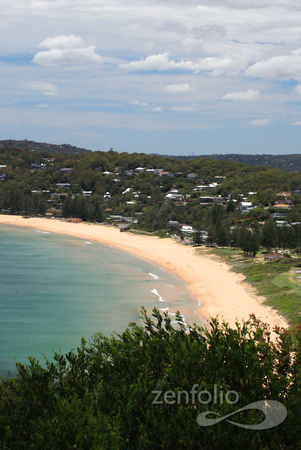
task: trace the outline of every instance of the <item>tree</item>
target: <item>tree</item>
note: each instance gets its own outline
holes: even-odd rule
[[[249,230],[244,226],[239,229],[238,246],[242,249],[244,253],[249,253],[250,249],[251,231]]]
[[[236,227],[231,230],[229,237],[230,244],[234,249],[238,247],[239,237],[239,235],[238,228]]]
[[[44,367],[31,357],[27,366],[17,363],[17,377],[2,379],[0,383],[0,448],[101,448],[116,449],[141,448],[208,449],[234,448],[263,449],[268,448],[291,449],[300,448],[300,416],[298,412],[300,406],[301,346],[301,325],[292,333],[285,330],[275,329],[278,339],[276,343],[271,342],[269,327],[252,316],[248,322],[238,323],[233,329],[226,323],[211,318],[210,330],[193,326],[188,331],[180,313],[176,313],[176,326],[172,324],[170,316],[155,309],[149,318],[143,308],[142,313],[143,327],[133,323],[121,334],[108,338],[100,334],[94,336],[89,343],[83,339],[76,351],[70,351],[66,355],[55,354],[54,361],[46,361]],[[201,414],[224,418],[255,402],[275,400],[287,410],[287,419],[270,430],[247,430],[234,424],[254,425],[263,423],[263,418],[254,408],[234,416],[232,424],[223,422],[210,426],[200,426],[197,420]]]
[[[272,218],[268,220],[267,220],[264,225],[262,231],[262,243],[263,247],[269,250],[272,248],[277,246],[277,227],[273,219]]]
[[[73,216],[73,201],[70,196],[66,197],[63,203],[62,208],[62,215],[64,218],[68,218]]]
[[[208,233],[206,241],[206,243],[210,245],[211,246],[215,243],[216,239],[216,230],[214,226],[212,225],[208,227]]]
[[[250,253],[255,258],[256,255],[260,247],[258,239],[255,233],[253,232],[251,236],[249,249]]]
[[[203,244],[204,242],[204,240],[202,234],[201,235],[200,231],[195,231],[195,233],[193,235],[193,243],[195,246],[199,246]]]
[[[224,224],[223,226],[223,224],[218,227],[217,226],[216,237],[216,241],[217,245],[223,247],[229,244],[229,231],[228,233]]]

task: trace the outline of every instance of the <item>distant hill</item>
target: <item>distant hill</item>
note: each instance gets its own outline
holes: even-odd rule
[[[39,143],[34,141],[26,140],[0,140],[0,147],[13,148],[21,148],[30,151],[40,151],[38,152],[46,151],[49,153],[59,153],[64,155],[83,154],[92,151],[83,148],[79,148],[68,144],[56,145],[55,144]]]
[[[224,161],[229,160],[238,163],[254,166],[263,166],[271,168],[273,167],[288,172],[301,172],[301,154],[275,155],[256,154],[252,155],[238,154],[214,154],[212,155],[193,155],[187,156],[159,155],[165,157],[169,157],[184,161],[189,160],[197,159],[200,157],[213,160]],[[83,148],[79,148],[68,144],[56,145],[55,144],[39,143],[34,141],[24,140],[0,140],[0,147],[13,148],[21,148],[30,151],[46,151],[50,153],[57,153],[65,155],[84,154],[93,151]],[[153,155],[158,155],[157,153],[153,153]]]
[[[200,155],[204,158],[222,161],[230,160],[235,162],[253,166],[258,166],[273,167],[288,172],[301,172],[301,154],[275,155],[256,154],[252,155],[238,154],[215,154],[211,155]],[[196,159],[200,156],[180,156],[176,158],[183,160],[190,159]]]

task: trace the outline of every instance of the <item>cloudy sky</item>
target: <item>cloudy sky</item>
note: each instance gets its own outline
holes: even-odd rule
[[[67,143],[95,150],[107,150],[111,147],[118,151],[173,154],[248,153],[272,153],[277,154],[300,153],[301,144],[301,2],[296,0],[61,0],[0,0],[0,91],[0,139],[26,139],[60,144]]]

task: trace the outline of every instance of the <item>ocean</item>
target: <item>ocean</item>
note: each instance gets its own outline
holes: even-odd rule
[[[100,332],[107,336],[122,332],[130,322],[143,323],[139,318],[142,305],[150,312],[155,307],[168,312],[173,321],[175,313],[179,310],[183,316],[184,322],[192,325],[195,321],[199,325],[203,324],[197,312],[201,303],[192,297],[184,283],[163,269],[130,254],[107,246],[77,238],[25,228],[0,225],[0,375],[7,376],[8,371],[12,374],[16,373],[15,362],[28,363],[28,356],[36,357],[41,363],[47,358],[51,360],[55,352],[67,352],[78,347],[83,336],[88,340],[94,334]]]

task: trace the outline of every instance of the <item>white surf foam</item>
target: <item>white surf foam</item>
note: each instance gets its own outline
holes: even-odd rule
[[[156,275],[149,272],[149,274],[152,278],[156,280],[160,278]]]
[[[163,302],[166,300],[163,300],[163,299],[156,289],[154,289],[150,291],[159,297],[159,301]]]

